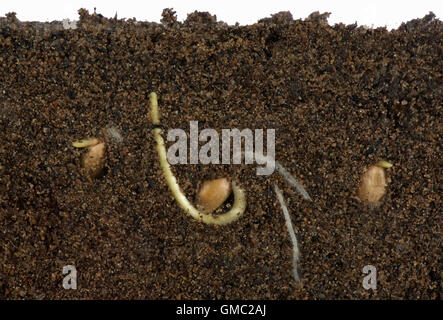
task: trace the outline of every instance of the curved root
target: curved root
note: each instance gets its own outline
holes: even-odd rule
[[[246,208],[246,201],[245,192],[234,182],[232,182],[232,188],[235,200],[232,208],[224,214],[218,215],[207,214],[195,208],[186,197],[180,188],[167,160],[167,154],[165,144],[162,135],[162,130],[159,128],[154,128],[153,131],[154,137],[156,141],[156,148],[159,156],[159,160],[168,185],[175,199],[182,209],[195,219],[207,224],[224,225],[228,224],[238,219],[244,212]],[[160,123],[158,108],[157,95],[153,91],[150,95],[151,121],[155,125],[159,125]]]

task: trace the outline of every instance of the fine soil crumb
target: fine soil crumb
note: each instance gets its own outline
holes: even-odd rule
[[[441,203],[442,69],[443,25],[433,14],[405,23],[393,31],[340,24],[333,26],[327,24],[328,13],[315,13],[304,20],[294,20],[288,12],[279,13],[249,26],[230,26],[208,13],[193,12],[182,24],[171,9],[164,9],[162,24],[105,18],[82,9],[75,29],[65,29],[62,22],[20,22],[13,12],[0,20],[0,299],[274,299],[440,299],[442,290]],[[189,121],[199,121],[199,129],[276,129],[276,158],[307,190],[313,201],[306,201],[279,176],[256,176],[256,165],[172,165],[180,185],[190,200],[195,198],[197,186],[204,180],[225,177],[238,181],[247,192],[247,210],[238,221],[223,227],[208,226],[194,220],[181,210],[170,194],[158,162],[149,111],[149,92],[158,93],[162,126],[189,131]],[[120,141],[109,144],[102,176],[92,181],[80,171],[80,155],[71,142],[86,137],[95,137],[111,123],[119,130],[110,133]],[[379,206],[373,208],[357,200],[355,192],[365,169],[383,158],[395,164],[387,173],[391,180]],[[293,281],[291,244],[280,206],[274,192],[274,183],[282,189],[300,247],[301,287]],[[78,274],[77,291],[62,288],[64,265],[75,265]],[[377,268],[377,290],[364,290],[362,269],[368,264]]]

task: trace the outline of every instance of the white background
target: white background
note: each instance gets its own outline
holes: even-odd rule
[[[86,8],[92,14],[97,7],[97,12],[107,17],[114,17],[116,11],[119,18],[135,18],[139,21],[149,21],[160,22],[162,10],[166,8],[175,8],[179,22],[185,20],[188,13],[196,11],[207,11],[217,16],[217,20],[233,24],[238,22],[242,25],[256,23],[259,19],[268,17],[272,14],[281,11],[290,11],[295,19],[305,18],[314,11],[327,12],[332,13],[329,19],[330,24],[341,22],[348,24],[356,22],[360,25],[373,26],[373,27],[386,26],[390,29],[399,27],[400,23],[425,16],[429,11],[433,11],[440,20],[443,12],[443,0],[406,0],[402,1],[378,0],[353,1],[343,0],[281,0],[255,1],[227,0],[223,1],[183,0],[156,1],[148,0],[135,1],[127,0],[81,0],[77,1],[49,0],[2,0],[0,6],[0,15],[3,16],[7,13],[13,11],[17,13],[17,18],[22,21],[52,21],[65,19],[78,20],[78,8]]]

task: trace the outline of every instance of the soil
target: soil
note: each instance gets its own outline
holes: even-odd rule
[[[108,19],[81,9],[77,29],[64,29],[61,22],[41,23],[19,21],[13,12],[0,20],[0,299],[441,299],[442,287],[441,213],[442,59],[443,23],[432,14],[406,23],[392,31],[347,25],[328,26],[327,15],[315,13],[303,20],[295,20],[285,11],[248,26],[227,25],[209,13],[193,12],[185,22],[178,22],[172,9],[165,9],[161,24],[128,20]],[[199,223],[181,210],[169,192],[158,161],[149,112],[149,92],[157,92],[164,134],[170,128],[181,128],[189,133],[189,121],[199,121],[199,128],[276,129],[276,158],[305,187],[313,201],[306,201],[277,174],[257,177],[254,165],[173,165],[179,184],[190,199],[194,199],[197,186],[206,179],[227,176],[238,182],[247,192],[247,209],[239,221],[220,227]],[[387,193],[378,206],[369,206],[354,197],[364,169],[384,158],[395,165],[386,171],[389,178]],[[107,141],[107,156],[102,177],[90,180],[80,168],[83,151],[72,147],[72,141],[95,136]],[[273,187],[275,183],[282,189],[300,246],[300,287],[293,280],[291,244],[284,217]],[[74,265],[78,273],[77,290],[63,289],[64,265]],[[377,290],[365,290],[362,284],[366,264],[377,268]],[[111,139],[104,128],[110,128],[123,139]]]

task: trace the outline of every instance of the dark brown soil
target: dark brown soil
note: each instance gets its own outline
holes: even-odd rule
[[[0,19],[0,299],[82,299],[86,298],[135,299],[440,299],[442,290],[441,203],[442,70],[443,24],[431,14],[421,19],[413,20],[392,31],[345,25],[328,26],[325,15],[314,14],[304,20],[293,20],[289,13],[279,13],[250,26],[228,26],[206,13],[192,13],[184,23],[177,22],[172,10],[165,10],[162,24],[107,19],[80,9],[81,19],[76,30],[64,30],[60,23],[22,23],[12,14]],[[254,165],[189,165],[173,166],[180,184],[190,198],[194,198],[196,185],[205,179],[225,175],[236,179],[247,190],[248,208],[239,221],[223,227],[207,226],[192,219],[179,208],[170,193],[160,169],[148,115],[149,92],[157,91],[164,128],[189,128],[189,121],[198,119],[200,128],[248,128],[276,129],[276,157],[306,188],[314,201],[305,201],[277,175],[257,177]],[[119,129],[124,142],[109,141],[104,175],[91,183],[78,167],[82,152],[71,145],[74,140],[100,135],[109,126]],[[378,207],[369,207],[354,198],[363,169],[383,158],[392,162],[388,192]],[[273,189],[276,182],[283,191],[300,245],[301,288],[297,288],[292,276],[291,245],[284,218]],[[78,290],[63,289],[63,265],[74,264],[78,272]],[[362,287],[364,265],[375,265],[379,274],[376,292]]]

